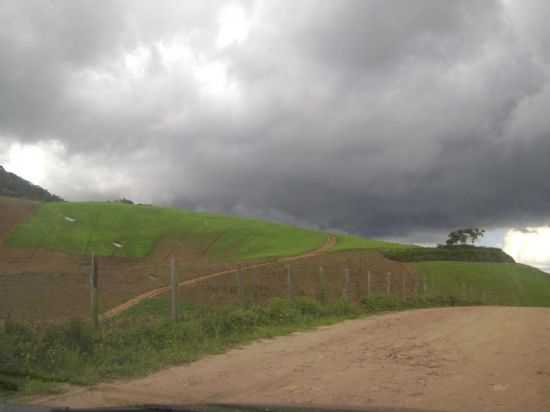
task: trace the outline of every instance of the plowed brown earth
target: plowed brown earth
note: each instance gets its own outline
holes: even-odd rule
[[[296,404],[333,405],[356,407],[388,406],[450,411],[544,412],[550,410],[550,308],[464,307],[420,310],[389,314],[345,322],[313,331],[258,342],[192,363],[167,369],[141,379],[103,384],[90,388],[72,390],[65,394],[39,399],[38,404],[75,407],[92,407],[137,404],[230,403]]]
[[[333,235],[329,235],[327,242],[320,248],[302,255],[282,258],[276,260],[276,262],[255,263],[240,267],[218,271],[198,276],[196,278],[177,283],[179,287],[193,287],[197,285],[201,282],[209,281],[213,279],[218,279],[239,272],[257,270],[275,266],[275,263],[287,263],[318,256],[330,250],[336,243],[336,237]],[[144,300],[158,296],[168,292],[169,288],[167,285],[139,295],[122,304],[115,307],[107,311],[104,315],[105,318],[111,318],[126,310]]]
[[[9,248],[4,242],[16,225],[28,219],[33,211],[40,204],[24,200],[0,197],[0,320],[7,317],[20,320],[58,320],[82,317],[88,315],[89,283],[88,277],[90,256],[71,255],[43,249]],[[185,271],[187,278],[198,276],[205,272],[227,267],[227,265],[207,261],[204,251],[191,249],[186,245],[172,241],[164,241],[157,245],[153,254],[143,259],[120,257],[98,257],[100,268],[101,307],[106,309],[119,305],[135,296],[166,284],[168,279],[168,267],[167,256],[174,253],[179,268]]]
[[[243,288],[243,296],[240,296],[238,285],[238,275],[233,271],[198,281],[183,282],[179,290],[179,301],[189,303],[226,304],[231,303],[248,302],[263,303],[274,297],[288,297],[288,264],[292,274],[292,291],[294,295],[320,298],[321,291],[320,266],[325,276],[325,294],[327,301],[333,302],[341,298],[345,290],[349,287],[349,296],[352,300],[357,301],[368,294],[385,294],[387,290],[387,273],[391,273],[391,283],[390,294],[398,296],[413,296],[417,293],[422,293],[418,276],[413,267],[386,259],[380,253],[373,251],[356,251],[352,252],[327,253],[291,261],[275,263],[262,267],[240,271]],[[350,270],[349,282],[346,287],[346,268]]]

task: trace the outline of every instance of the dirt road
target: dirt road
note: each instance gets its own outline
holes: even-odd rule
[[[64,395],[41,399],[38,403],[76,407],[152,403],[221,402],[318,404],[322,405],[410,407],[454,411],[550,411],[550,309],[493,307],[471,307],[421,310],[376,316],[365,319],[349,321],[316,330],[259,342],[219,355],[208,357],[191,364],[171,368],[137,380],[99,385],[91,389],[75,390]]]

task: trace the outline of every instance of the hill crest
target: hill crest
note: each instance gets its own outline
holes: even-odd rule
[[[26,180],[13,173],[9,172],[0,164],[0,196],[23,198],[40,201],[61,201],[61,198],[49,192],[45,189]]]

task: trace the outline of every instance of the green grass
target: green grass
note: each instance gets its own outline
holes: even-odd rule
[[[12,247],[37,247],[77,254],[88,254],[92,252],[105,256],[114,255],[136,257],[142,257],[151,253],[156,243],[162,239],[174,239],[196,251],[208,251],[208,256],[222,260],[238,261],[297,255],[319,248],[327,241],[328,233],[248,218],[197,212],[181,209],[131,205],[112,202],[54,202],[42,204],[27,222],[20,224],[7,240],[7,244]],[[337,235],[337,242],[331,251],[341,251],[359,249],[387,249],[408,248],[412,246],[347,235]],[[114,241],[123,243],[123,249],[113,246]],[[68,222],[65,217],[77,219],[74,223]]]
[[[392,249],[410,248],[414,246],[404,244],[389,242],[378,240],[369,239],[351,235],[336,235],[337,244],[330,251],[344,251],[360,249],[379,249],[377,250],[389,249],[394,250]]]
[[[28,221],[18,226],[8,240],[8,245],[15,247],[38,247],[78,254],[86,254],[92,251],[99,255],[118,255],[140,257],[148,255],[158,241],[164,238],[176,239],[196,250],[207,250],[210,256],[222,259],[246,260],[282,256],[297,255],[320,247],[328,238],[326,233],[252,219],[214,214],[198,213],[180,209],[153,207],[115,203],[81,203],[58,202],[43,204]],[[125,247],[118,249],[112,245],[114,241],[122,242]],[[65,215],[77,219],[73,224],[65,220]]]
[[[532,267],[525,265],[512,263],[450,262],[423,262],[415,264],[416,270],[426,277],[429,296],[457,296],[482,302],[486,304],[532,306],[541,306],[546,307],[550,306],[550,275]]]
[[[482,247],[477,247],[469,245],[462,245],[460,246],[426,247],[421,247],[394,249],[387,249],[383,250],[383,254],[388,258],[393,260],[407,262],[432,261],[455,261],[478,262],[491,262],[512,263],[515,261],[500,249],[496,248]]]
[[[168,301],[164,297],[145,301],[129,310],[119,317],[103,324],[101,332],[97,333],[90,329],[89,325],[75,321],[60,325],[51,325],[38,328],[23,324],[9,323],[0,332],[0,381],[6,384],[0,387],[5,397],[54,390],[59,383],[69,383],[85,385],[121,377],[143,376],[167,366],[193,361],[207,354],[220,353],[232,347],[261,338],[270,338],[383,311],[435,306],[444,306],[460,303],[446,298],[435,298],[401,301],[395,298],[375,297],[361,301],[361,305],[354,305],[343,301],[331,304],[321,304],[308,298],[297,298],[292,302],[282,299],[274,299],[270,304],[241,307],[229,306],[215,309],[204,306],[179,305],[178,310],[183,319],[176,322],[168,321]]]

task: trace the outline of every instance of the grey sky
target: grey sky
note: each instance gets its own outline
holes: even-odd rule
[[[548,82],[550,50],[550,5],[545,0],[471,1],[414,0],[390,1],[132,1],[3,1],[0,8],[0,162],[8,163],[16,147],[36,147],[48,156],[41,183],[53,192],[72,200],[108,198],[124,195],[140,200],[252,215],[378,236],[430,241],[458,225],[480,225],[488,228],[536,226],[547,224],[550,210],[550,90]]]

